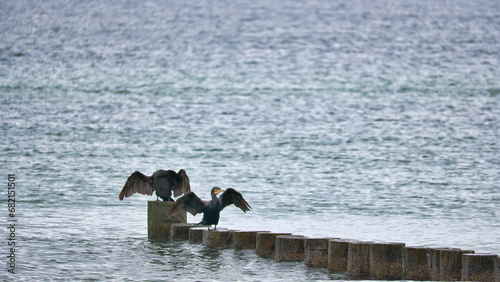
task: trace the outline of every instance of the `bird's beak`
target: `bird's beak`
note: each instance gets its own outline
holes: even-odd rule
[[[214,192],[216,192],[216,195],[220,193],[224,192],[224,190],[218,189]]]

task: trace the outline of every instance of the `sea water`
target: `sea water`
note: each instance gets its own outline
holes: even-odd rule
[[[2,203],[1,280],[206,280],[314,280],[345,279],[344,274],[306,266],[301,262],[278,262],[257,257],[253,251],[210,250],[200,245],[147,240],[147,201],[157,197],[135,195],[120,202],[117,197],[128,176],[136,169],[150,176],[156,169],[186,169],[194,193],[207,200],[212,186],[232,187],[241,192],[253,209],[246,214],[231,206],[223,210],[219,227],[243,230],[265,230],[317,237],[404,242],[408,245],[463,248],[500,254],[500,68],[500,5],[498,1],[260,1],[23,1],[0,1],[0,105]],[[9,175],[15,176],[15,196],[9,200]],[[200,222],[201,216],[188,216],[188,222]],[[10,254],[14,253],[14,268],[9,266]]]

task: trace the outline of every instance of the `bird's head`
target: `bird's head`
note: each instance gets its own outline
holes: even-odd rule
[[[212,189],[212,193],[214,193],[216,195],[222,192],[224,192],[224,190],[223,190],[218,187],[213,187]]]

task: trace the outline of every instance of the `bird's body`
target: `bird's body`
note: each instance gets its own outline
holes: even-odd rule
[[[172,207],[166,214],[167,218],[178,213],[182,208],[193,215],[200,213],[203,213],[203,217],[200,224],[207,225],[213,225],[217,226],[220,216],[220,212],[227,206],[233,204],[245,212],[250,210],[251,208],[239,192],[230,187],[224,191],[217,187],[211,189],[211,201],[202,201],[194,192],[190,192],[179,198]],[[223,192],[219,198],[216,195]]]
[[[136,171],[129,176],[119,196],[120,201],[125,197],[129,197],[135,193],[139,193],[145,195],[151,195],[156,191],[156,195],[164,201],[174,201],[171,196],[173,190],[175,198],[183,194],[190,192],[190,186],[189,179],[184,169],[182,169],[177,173],[171,170],[158,170],[154,172],[152,176],[147,176],[138,171]]]

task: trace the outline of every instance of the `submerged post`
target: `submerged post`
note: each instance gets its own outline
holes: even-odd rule
[[[234,230],[224,230],[220,229],[222,230],[204,230],[203,233],[203,245],[204,245],[210,248],[217,249],[221,249],[228,248],[232,246],[233,246],[233,242]]]
[[[291,233],[280,233],[262,232],[258,232],[256,238],[256,254],[261,257],[273,257],[275,253],[275,239],[277,236],[284,235],[291,235]]]
[[[348,251],[349,242],[354,242],[355,240],[334,239],[330,239],[328,243],[328,269],[335,271],[347,271]]]
[[[299,261],[304,259],[304,243],[305,237],[301,236],[293,235],[289,235],[287,236],[277,236],[275,240],[275,254],[274,259],[276,260],[295,261]]]
[[[304,246],[304,261],[306,265],[313,266],[321,266],[326,267],[328,264],[328,250],[329,238],[306,238]]]
[[[475,252],[470,250],[452,249],[445,250],[441,250],[440,255],[440,280],[460,280],[462,273],[462,255],[468,253],[473,253]]]
[[[257,233],[260,232],[269,232],[267,231],[235,231],[233,237],[234,249],[237,250],[249,249],[254,250],[256,249],[256,243]]]
[[[165,214],[174,204],[174,202],[158,201],[148,201],[148,239],[155,239],[170,240],[170,228],[172,224],[179,223],[187,223],[187,216],[186,211],[182,211],[176,215],[169,218],[166,217]]]
[[[403,279],[403,263],[404,251],[405,243],[374,243],[370,245],[370,274],[373,279],[379,279],[399,280]]]
[[[170,226],[170,240],[175,241],[185,241],[189,240],[189,232],[192,227],[197,226],[196,224],[190,223],[175,223]]]
[[[359,276],[368,276],[370,273],[370,246],[374,242],[355,241],[349,242],[348,249],[348,258],[347,271],[352,274]]]
[[[426,280],[430,280],[430,275],[431,271],[428,259],[430,249],[426,247],[405,247],[404,256],[404,264],[405,279],[412,280],[418,280],[422,281]]]
[[[500,277],[496,277],[497,267],[497,263],[498,255],[494,254],[480,253],[467,253],[462,255],[462,281],[495,281],[495,279],[500,280]]]
[[[202,244],[203,240],[203,233],[206,229],[207,231],[208,226],[201,225],[200,227],[193,227],[189,229],[189,239],[188,239],[190,244]]]

